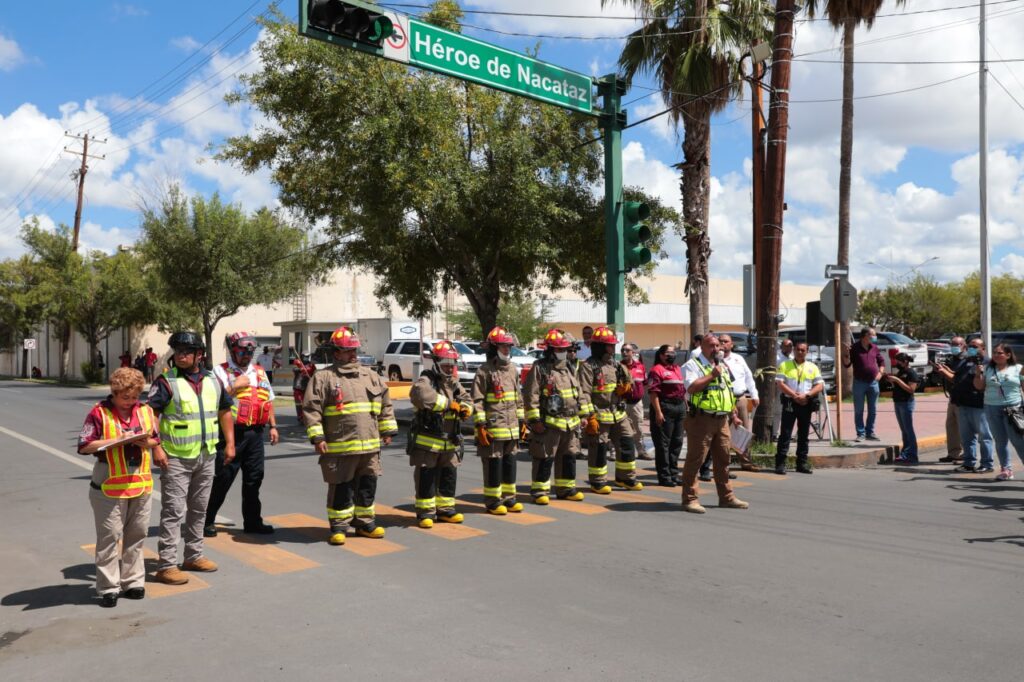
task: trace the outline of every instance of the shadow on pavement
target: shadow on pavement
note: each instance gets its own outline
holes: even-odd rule
[[[973,505],[975,509],[1003,511],[1007,511],[1024,512],[1024,499],[1009,499],[980,495],[971,495],[956,499],[952,501]]]
[[[65,605],[81,605],[93,603],[96,598],[92,583],[95,575],[95,567],[93,563],[72,565],[61,570],[66,579],[84,580],[88,582],[70,584],[64,583],[39,587],[12,593],[0,598],[0,606],[23,606],[23,611],[42,609]]]
[[[1024,548],[1024,535],[1009,535],[1007,536],[999,536],[988,538],[964,538],[965,542],[970,543],[999,543],[1016,545],[1016,546]]]

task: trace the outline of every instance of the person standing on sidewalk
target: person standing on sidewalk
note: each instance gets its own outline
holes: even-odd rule
[[[797,427],[796,472],[806,474],[813,474],[808,462],[810,421],[812,416],[819,408],[820,395],[824,390],[825,385],[819,369],[813,362],[806,360],[808,345],[804,342],[794,343],[794,359],[785,361],[777,368],[776,381],[781,394],[782,412],[781,429],[775,459],[775,474],[785,475],[789,445],[792,437],[793,425]]]
[[[739,426],[740,420],[735,410],[735,398],[727,369],[719,356],[719,341],[713,333],[702,336],[700,350],[682,368],[684,384],[689,400],[689,410],[685,423],[687,431],[687,453],[683,468],[682,485],[682,505],[685,512],[702,514],[707,511],[699,502],[698,471],[709,451],[713,453],[713,470],[720,508],[746,509],[750,504],[735,497],[730,484],[728,468],[730,456],[730,422]]]
[[[893,364],[896,369],[896,374],[891,373],[887,375],[887,379],[892,386],[892,397],[896,417],[901,433],[902,446],[899,456],[895,459],[896,463],[907,465],[918,465],[918,445],[913,423],[913,415],[915,407],[915,392],[920,382],[920,378],[910,365],[912,360],[911,356],[905,353],[898,353],[893,359]]]
[[[645,384],[647,371],[640,357],[640,349],[636,344],[629,343],[622,345],[622,358],[621,363],[633,378],[632,389],[625,397],[627,415],[634,433],[634,441],[637,460],[652,460],[653,456],[648,453],[645,442],[643,424],[644,418],[643,399],[646,391]]]
[[[183,570],[209,572],[217,571],[217,564],[203,556],[203,531],[215,468],[215,460],[218,443],[223,435],[225,464],[230,464],[235,456],[234,426],[231,414],[232,400],[212,373],[204,368],[205,342],[195,332],[186,331],[173,333],[168,341],[173,353],[171,366],[151,384],[147,403],[159,417],[159,429],[163,452],[154,452],[154,461],[161,469],[161,525],[158,545],[159,559],[156,580],[175,585],[187,583],[189,578],[177,567],[178,546],[183,534],[185,542]]]
[[[78,440],[78,454],[95,456],[89,494],[97,535],[95,548],[96,590],[104,608],[115,607],[119,597],[137,600],[145,597],[143,546],[148,530],[152,497],[151,460],[155,451],[161,454],[156,417],[152,410],[138,401],[146,379],[141,372],[132,368],[123,367],[110,374],[111,395],[94,406],[87,416]]]
[[[1024,462],[1024,435],[1016,429],[1007,410],[1012,409],[1019,413],[1022,407],[1021,368],[1011,347],[1007,344],[1000,343],[994,347],[991,360],[986,366],[976,365],[974,383],[975,388],[984,390],[984,402],[986,417],[992,433],[1000,463],[1000,472],[996,477],[996,481],[1013,480],[1013,473],[1007,445],[1011,442],[1019,457]]]
[[[880,391],[879,384],[884,368],[884,360],[880,350],[876,344],[877,338],[875,330],[869,327],[865,327],[860,330],[858,342],[851,347],[848,343],[843,345],[844,357],[842,366],[853,369],[854,422],[857,434],[855,440],[859,442],[865,440],[880,441],[875,432],[877,401]],[[867,403],[867,420],[865,424],[863,415],[865,399]]]
[[[254,333],[239,330],[225,338],[230,360],[215,367],[214,373],[228,395],[233,398],[232,410],[236,456],[229,464],[224,461],[224,437],[218,444],[215,474],[204,526],[204,537],[215,537],[218,532],[214,521],[239,471],[242,472],[242,502],[243,532],[250,534],[271,534],[275,529],[263,521],[259,493],[264,476],[265,453],[263,437],[264,429],[269,426],[269,439],[272,446],[277,445],[279,438],[273,402],[275,397],[268,374],[261,365],[252,362],[256,341]]]
[[[748,408],[748,398],[752,403],[755,411],[759,403],[759,396],[753,376],[744,359],[739,355],[732,353],[733,341],[729,334],[723,333],[718,336],[723,355],[723,361],[731,374],[733,391],[736,397],[736,408],[744,429],[751,430],[751,414]],[[742,471],[760,471],[760,467],[754,464],[748,450],[738,453]],[[711,459],[709,454],[702,467],[700,474],[700,481],[711,481]]]
[[[965,355],[966,351],[966,344],[963,337],[955,336],[950,341],[950,355],[941,363],[932,363],[934,369],[943,379],[944,389],[948,399],[945,424],[947,455],[939,459],[940,462],[949,463],[958,463],[962,461],[963,448],[961,442],[959,428],[958,407],[951,398],[950,394],[951,382],[954,376],[954,369]]]
[[[650,400],[650,428],[655,450],[655,465],[659,486],[674,487],[679,485],[678,461],[682,450],[684,422],[686,411],[685,390],[681,368],[676,362],[676,349],[667,343],[658,348],[647,381]]]
[[[978,366],[985,363],[985,352],[984,343],[981,338],[974,338],[969,343],[964,357],[956,367],[949,398],[958,406],[958,418],[961,442],[963,449],[963,464],[955,470],[964,473],[986,473],[993,472],[992,436],[984,408],[984,390],[976,388],[974,381]]]

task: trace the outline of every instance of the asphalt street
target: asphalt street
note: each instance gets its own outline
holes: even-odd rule
[[[241,679],[501,680],[574,677],[593,680],[1019,680],[1024,664],[1019,632],[1024,592],[1024,481],[999,483],[933,463],[914,469],[821,469],[812,476],[739,473],[737,494],[752,505],[748,511],[717,509],[713,488],[704,487],[705,516],[681,513],[678,489],[654,488],[543,508],[528,504],[524,514],[497,518],[481,513],[479,461],[469,452],[460,473],[459,498],[467,523],[425,531],[412,526],[412,479],[402,441],[385,451],[377,514],[389,531],[385,540],[352,540],[342,549],[325,544],[325,490],[315,456],[287,413],[283,444],[269,449],[263,496],[265,516],[280,529],[268,542],[225,531],[206,548],[221,569],[177,588],[149,583],[147,599],[101,610],[92,591],[94,527],[87,497],[90,459],[74,455],[74,443],[87,410],[102,392],[0,381],[0,680]],[[221,514],[240,522],[238,482]],[[519,470],[520,492],[528,490],[529,462],[523,453]],[[148,549],[155,551],[158,504],[154,505]]]

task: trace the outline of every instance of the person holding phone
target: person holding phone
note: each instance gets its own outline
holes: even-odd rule
[[[77,450],[79,454],[96,456],[90,483],[89,499],[93,510],[97,537],[95,548],[96,586],[103,608],[115,607],[119,597],[142,599],[145,595],[145,571],[143,557],[143,544],[148,532],[153,486],[151,463],[154,457],[164,458],[155,417],[151,407],[139,403],[138,398],[144,387],[145,376],[137,369],[122,367],[112,373],[110,381],[111,393],[89,411],[79,435]]]
[[[913,422],[913,415],[915,407],[915,392],[920,382],[920,377],[910,365],[912,359],[909,354],[900,352],[893,359],[894,373],[887,373],[886,377],[892,388],[892,397],[896,417],[901,433],[902,445],[899,456],[895,459],[896,463],[907,465],[918,465],[918,447]]]

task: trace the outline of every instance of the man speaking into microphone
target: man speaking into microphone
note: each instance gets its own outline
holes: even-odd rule
[[[696,476],[709,450],[712,457],[714,479],[718,494],[720,508],[747,509],[749,504],[735,497],[730,485],[728,469],[730,454],[730,423],[737,425],[742,423],[736,411],[736,399],[729,370],[721,360],[718,338],[710,332],[701,339],[700,351],[683,366],[682,373],[688,399],[688,415],[684,423],[687,435],[687,452],[682,475],[682,510],[693,513],[705,513],[706,509],[699,503],[699,486]]]

